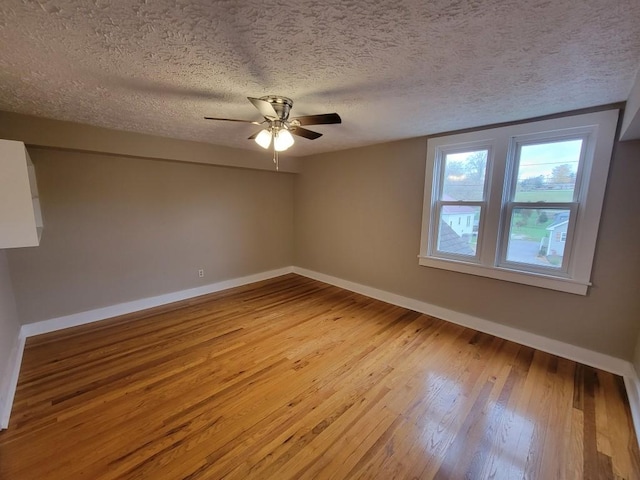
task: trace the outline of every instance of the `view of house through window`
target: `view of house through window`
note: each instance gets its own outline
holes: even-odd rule
[[[512,215],[509,231],[506,255],[507,261],[553,268],[562,268],[567,229],[570,215],[569,210],[538,208],[514,208]]]
[[[441,208],[441,218],[440,227],[438,233],[438,250],[444,252],[455,254],[476,256],[477,234],[477,226],[480,216],[480,207],[472,206],[466,206],[446,205]]]

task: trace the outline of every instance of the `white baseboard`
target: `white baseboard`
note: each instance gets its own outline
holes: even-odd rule
[[[634,427],[640,444],[640,380],[634,368],[632,374],[628,376],[624,376],[624,381],[629,401]]]
[[[25,337],[48,333],[67,328],[86,324],[171,303],[252,283],[272,278],[294,272],[292,266],[279,269],[267,271],[247,276],[223,281],[199,287],[114,305],[97,309],[23,325],[20,333]]]
[[[0,401],[0,430],[5,429],[8,427],[11,412],[16,390],[25,343],[25,337],[19,334],[16,338],[7,364],[1,380]]]
[[[388,292],[364,285],[298,267],[293,267],[294,273],[358,293],[373,298],[467,327],[546,352],[625,377],[633,375],[633,368],[630,362],[611,356],[521,330],[484,319]]]

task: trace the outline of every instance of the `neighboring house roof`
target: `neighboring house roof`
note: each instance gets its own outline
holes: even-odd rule
[[[475,253],[466,241],[465,241],[445,222],[441,220],[440,222],[439,237],[439,250],[449,253],[472,256],[476,254]]]
[[[562,221],[554,222],[547,227],[546,230],[550,231],[554,230],[559,227],[563,225],[568,224],[568,220],[564,220]]]

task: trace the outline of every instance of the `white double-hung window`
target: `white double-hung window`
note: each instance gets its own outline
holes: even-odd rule
[[[589,285],[600,217],[619,110],[604,111],[431,138],[428,142],[421,247],[419,259],[421,265],[451,270],[585,295]]]

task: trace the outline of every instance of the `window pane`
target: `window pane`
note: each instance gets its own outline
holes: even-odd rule
[[[446,154],[444,161],[444,172],[442,194],[441,199],[448,201],[480,201],[484,200],[484,188],[488,150],[485,150],[458,153],[452,153]]]
[[[527,145],[523,145],[520,150],[516,190],[514,201],[521,202],[537,202],[541,201],[552,202],[573,202],[576,179],[583,139],[565,141]]]
[[[444,253],[460,255],[476,256],[478,228],[481,207],[477,206],[462,206],[446,205],[441,208],[437,244],[437,250]]]
[[[570,214],[570,210],[560,209],[526,208],[514,208],[512,212],[506,257],[507,261],[560,269],[562,265]]]

